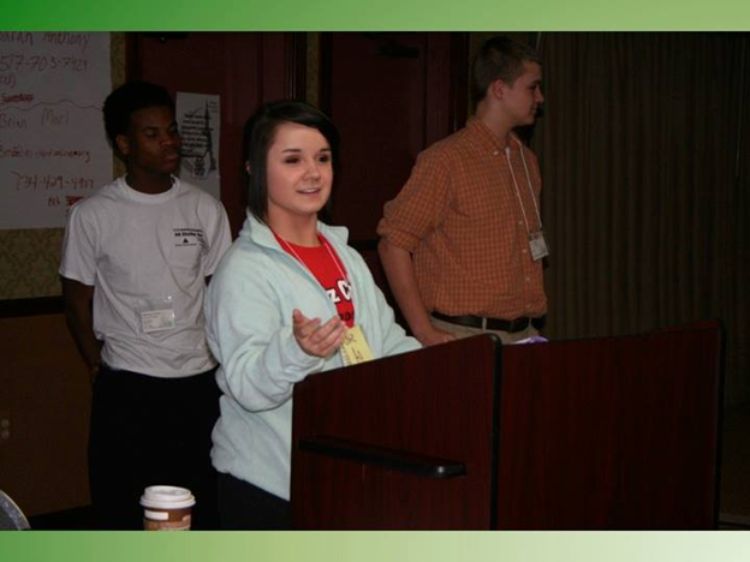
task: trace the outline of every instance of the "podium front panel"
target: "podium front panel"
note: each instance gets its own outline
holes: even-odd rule
[[[295,529],[490,529],[494,524],[494,484],[493,457],[497,443],[493,411],[497,395],[495,373],[500,345],[494,337],[480,336],[309,377],[295,387],[294,400],[292,503]]]
[[[710,329],[692,329],[658,332],[651,335],[593,339],[504,348],[503,353],[498,499],[498,529],[711,529],[717,525],[718,431],[720,416],[720,338],[717,325]]]

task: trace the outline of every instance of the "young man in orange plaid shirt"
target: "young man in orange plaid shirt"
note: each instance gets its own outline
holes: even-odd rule
[[[541,90],[542,70],[539,57],[532,49],[500,36],[485,41],[471,71],[476,114],[463,129],[429,147],[419,155],[411,176],[398,196],[387,204],[377,230],[380,237],[379,252],[390,286],[414,336],[427,346],[486,331],[496,332],[506,344],[539,335],[547,309],[542,277],[542,260],[547,254],[539,206],[541,180],[536,157],[513,132],[513,128],[533,124],[543,97]]]

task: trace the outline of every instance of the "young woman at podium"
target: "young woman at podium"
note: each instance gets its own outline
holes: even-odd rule
[[[394,316],[361,256],[347,244],[347,229],[323,224],[318,217],[329,201],[338,155],[338,133],[332,122],[316,108],[300,102],[282,101],[263,105],[245,126],[245,152],[249,189],[248,215],[242,230],[213,277],[205,301],[208,342],[220,366],[216,376],[223,395],[220,402],[221,414],[213,433],[212,461],[220,474],[219,503],[221,526],[227,529],[289,529],[291,520],[289,501],[293,385],[309,375],[370,359],[417,349],[421,345],[394,322]]]

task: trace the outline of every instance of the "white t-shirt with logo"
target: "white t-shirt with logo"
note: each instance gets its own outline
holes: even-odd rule
[[[201,190],[176,178],[169,191],[154,195],[141,193],[129,187],[122,177],[72,207],[68,218],[59,273],[63,276],[94,287],[93,318],[96,337],[104,341],[102,360],[109,366],[159,377],[182,377],[204,372],[216,364],[206,345],[202,307],[206,276],[211,276],[231,241],[226,213],[220,202]]]

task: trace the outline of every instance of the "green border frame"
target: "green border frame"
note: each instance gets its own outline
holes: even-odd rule
[[[1,26],[2,30],[49,31],[135,31],[180,30],[313,31],[385,30],[454,31],[533,30],[537,31],[624,30],[655,31],[699,30],[706,31],[743,31],[748,29],[750,8],[746,0],[631,0],[627,1],[585,0],[308,0],[216,0],[209,2],[198,0],[130,0],[117,2],[82,0],[33,0],[26,2],[0,0]]]
[[[655,561],[704,562],[718,560],[725,562],[745,562],[750,548],[750,534],[743,532],[473,532],[264,532],[163,533],[125,532],[77,533],[31,532],[4,533],[0,538],[0,558],[9,562],[51,561],[60,562],[123,562],[165,560],[184,562],[230,561],[318,562],[335,560],[365,562],[428,560],[432,562],[457,561],[552,562],[562,560],[589,562],[605,560],[611,562]]]
[[[39,0],[24,2],[0,1],[1,31],[98,31],[215,30],[228,31],[351,31],[355,30],[508,31],[748,31],[750,27],[750,3],[746,0],[634,0],[614,4],[603,0],[539,0],[533,1],[449,0],[273,0],[215,0],[211,2],[135,0],[117,2],[81,0]],[[750,532],[407,532],[187,533],[35,532],[0,533],[0,560],[12,562],[42,561],[73,562],[177,560],[181,562],[246,560],[251,561],[346,560],[369,561],[402,560],[541,561],[574,560],[581,562],[605,560],[609,562],[654,561],[704,562],[710,560],[747,561],[750,551]]]

